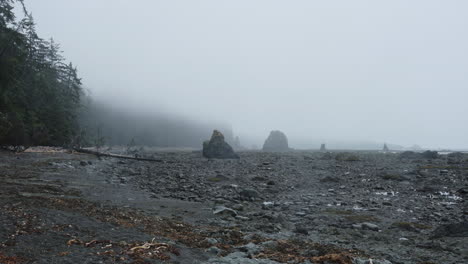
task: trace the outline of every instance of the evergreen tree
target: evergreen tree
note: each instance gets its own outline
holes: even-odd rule
[[[77,115],[80,104],[80,99],[82,94],[81,81],[77,73],[77,69],[70,63],[66,63],[61,53],[59,45],[55,43],[53,39],[45,40],[37,35],[34,20],[22,1],[14,0],[1,0],[0,5],[0,145],[68,145],[76,135],[80,133],[77,123]],[[13,12],[13,7],[15,3],[22,5],[24,18],[17,21]]]

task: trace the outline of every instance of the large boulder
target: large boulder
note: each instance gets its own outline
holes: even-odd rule
[[[429,150],[422,152],[421,155],[423,158],[428,159],[436,159],[440,156],[439,155],[437,151],[432,151]]]
[[[207,158],[224,159],[236,159],[240,157],[235,153],[233,149],[229,144],[225,142],[223,134],[217,130],[214,130],[212,136],[210,140],[203,143],[203,156]]]
[[[275,152],[279,152],[286,151],[290,150],[288,144],[288,140],[286,136],[283,132],[279,131],[271,131],[269,136],[266,140],[263,146],[263,151]]]

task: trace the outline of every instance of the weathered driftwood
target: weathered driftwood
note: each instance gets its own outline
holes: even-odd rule
[[[115,158],[128,159],[142,161],[160,162],[164,162],[163,160],[159,159],[154,159],[135,157],[127,156],[115,154],[98,152],[99,151],[95,151],[79,148],[74,148],[73,150],[80,153],[90,154],[95,155],[99,157],[110,157]]]

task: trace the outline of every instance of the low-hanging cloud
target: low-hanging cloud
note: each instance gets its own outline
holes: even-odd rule
[[[288,135],[293,147],[317,147],[315,142],[350,141],[388,142],[407,146],[417,144],[427,147],[467,148],[468,125],[463,119],[468,113],[468,49],[468,38],[466,34],[468,2],[464,1],[339,1],[279,1],[274,0],[242,1],[203,0],[199,1],[134,1],[86,0],[76,1],[43,0],[26,2],[38,23],[38,30],[42,36],[51,36],[61,44],[66,56],[78,66],[84,83],[94,96],[123,104],[148,109],[155,107],[201,120],[220,120],[232,124],[233,130],[250,144],[260,145],[270,130],[281,129]]]

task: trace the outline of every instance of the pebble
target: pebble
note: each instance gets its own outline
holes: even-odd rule
[[[213,238],[206,238],[205,240],[210,244],[214,244],[218,243],[217,239]]]
[[[272,249],[277,247],[278,246],[278,242],[273,240],[269,240],[271,241],[266,241],[260,244],[265,248]]]
[[[211,247],[207,249],[207,252],[215,255],[219,255],[220,254],[222,250],[216,247]]]

